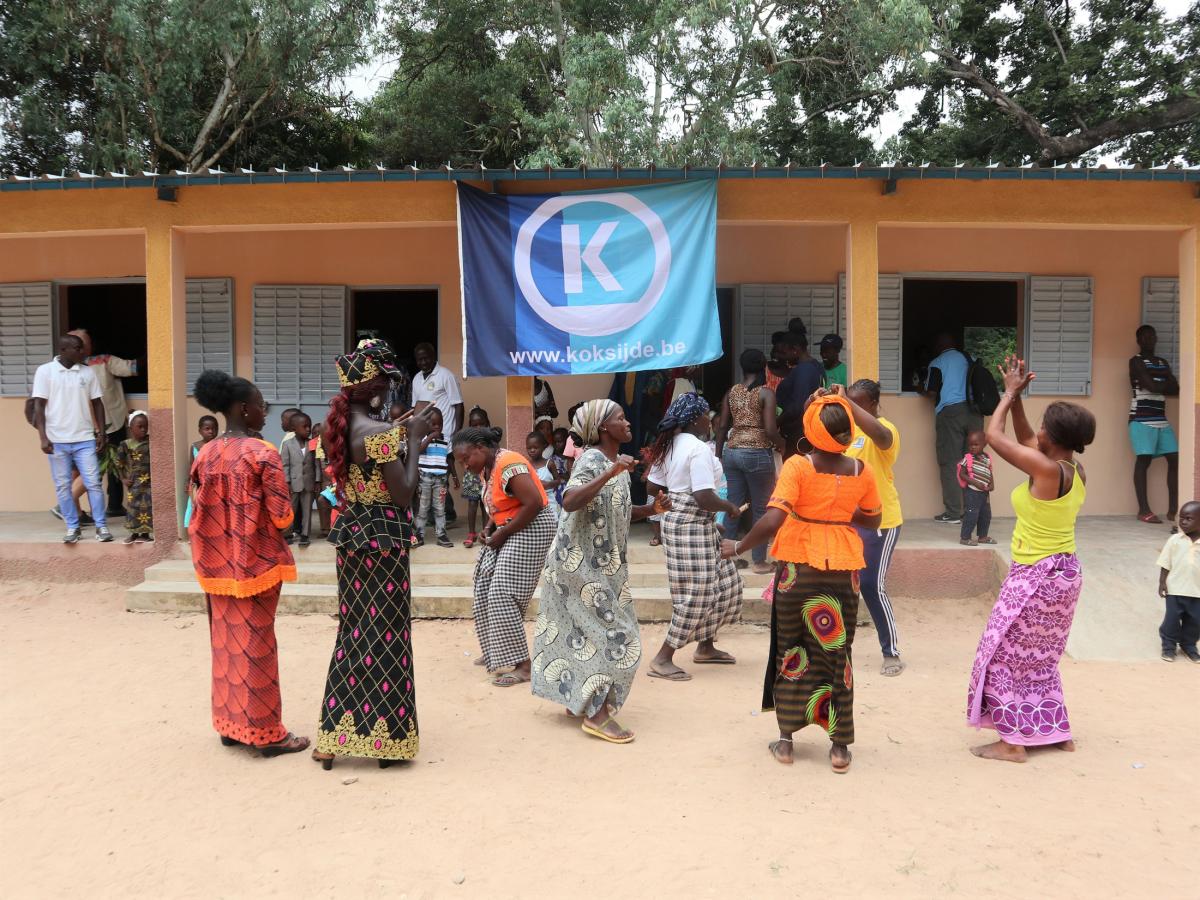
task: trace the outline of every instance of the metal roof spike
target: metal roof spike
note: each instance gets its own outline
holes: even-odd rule
[[[60,174],[47,173],[46,175],[42,176],[47,180],[65,180],[65,170],[64,173]],[[31,172],[30,180],[35,179]]]
[[[314,174],[320,174],[322,170],[318,167],[312,166],[307,166],[307,172]]]
[[[78,170],[76,173],[77,177],[84,179],[94,179],[98,177],[95,173]]]
[[[239,167],[240,174],[247,175],[253,175],[257,173],[251,168]]]

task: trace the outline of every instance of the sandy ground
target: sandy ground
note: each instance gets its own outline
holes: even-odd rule
[[[202,617],[126,614],[117,588],[80,589],[9,583],[0,610],[3,719],[11,730],[0,774],[0,890],[5,896],[314,897],[793,897],[932,896],[1194,896],[1200,871],[1196,734],[1200,723],[1200,665],[1063,662],[1063,677],[1080,752],[1041,751],[1024,766],[976,760],[966,749],[979,738],[962,723],[966,679],[987,602],[897,602],[909,670],[897,680],[880,677],[874,632],[859,631],[855,764],[844,778],[829,772],[823,736],[803,733],[793,768],[774,763],[765,749],[775,722],[757,711],[767,637],[762,629],[738,627],[720,643],[741,659],[736,667],[693,667],[694,681],[675,685],[639,676],[622,721],[638,733],[635,744],[618,748],[587,738],[560,711],[520,690],[492,689],[469,661],[476,648],[469,622],[418,622],[414,628],[422,747],[417,762],[383,771],[370,764],[340,762],[326,773],[304,755],[269,759],[221,746],[209,724],[207,628]],[[279,622],[285,721],[296,731],[312,734],[335,623],[327,617],[291,617]],[[646,646],[658,645],[665,628],[645,627]]]

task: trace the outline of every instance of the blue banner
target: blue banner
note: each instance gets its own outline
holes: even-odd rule
[[[716,186],[713,180],[545,195],[497,195],[458,185],[459,250],[464,324],[464,369],[467,376],[532,375],[610,373],[703,364],[723,355],[715,282]]]

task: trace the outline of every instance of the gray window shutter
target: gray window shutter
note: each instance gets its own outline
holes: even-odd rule
[[[834,330],[837,316],[836,287],[830,284],[742,284],[739,289],[740,296],[742,349],[757,348],[770,355],[772,332],[785,331],[791,318],[800,317],[806,324],[810,344],[815,345],[823,335]]]
[[[1174,278],[1145,277],[1142,284],[1142,324],[1152,325],[1158,334],[1157,353],[1168,361],[1173,373],[1178,373],[1180,346],[1180,325],[1179,280]]]
[[[848,326],[848,299],[846,291],[846,273],[842,272],[838,277],[837,303],[838,307],[838,323],[837,332],[843,341],[843,349],[841,355],[841,360],[847,367],[847,381],[853,382],[850,360],[850,348],[851,344]]]
[[[888,393],[900,393],[903,389],[901,384],[902,352],[902,280],[899,275],[879,273],[878,278],[878,333],[879,379],[881,391]]]
[[[50,282],[0,284],[0,397],[29,397],[36,368],[52,359],[55,351],[52,330],[52,291]]]
[[[333,359],[345,352],[346,289],[342,286],[326,285],[258,285],[254,287],[253,308],[253,345],[254,379],[267,401],[297,405],[326,403],[340,388]]]
[[[1037,377],[1029,387],[1032,395],[1061,395],[1082,396],[1090,394],[1091,386],[1093,303],[1092,279],[1085,277],[1056,277],[1034,276],[1031,280],[1030,300],[1028,365]]]
[[[233,296],[231,279],[190,279],[186,280],[187,354],[187,375],[188,393],[191,394],[196,380],[201,372],[207,369],[215,369],[230,373],[234,373],[233,342]]]

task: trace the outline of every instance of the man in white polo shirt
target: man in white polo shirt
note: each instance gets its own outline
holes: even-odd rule
[[[98,541],[109,542],[114,539],[106,524],[106,502],[100,480],[98,452],[104,448],[106,440],[105,419],[101,388],[90,366],[83,365],[84,343],[77,335],[67,334],[60,339],[58,357],[36,369],[32,392],[34,403],[34,426],[38,431],[42,451],[49,456],[60,510],[67,527],[64,543],[75,544],[81,539],[79,512],[71,493],[72,470],[79,472],[88,493]]]
[[[452,372],[438,364],[435,347],[428,343],[420,343],[414,349],[414,357],[419,370],[412,381],[412,397],[414,409],[418,411],[424,407],[432,404],[440,410],[443,420],[443,434],[449,439],[464,423],[464,405],[458,381]],[[451,495],[447,492],[446,511],[446,522],[453,522],[456,518]],[[431,508],[427,524],[434,525]]]

